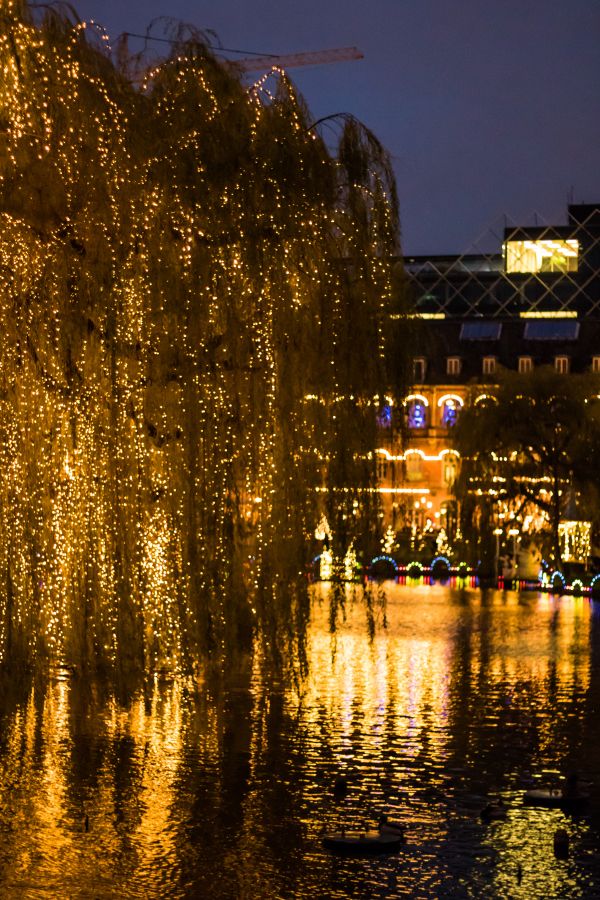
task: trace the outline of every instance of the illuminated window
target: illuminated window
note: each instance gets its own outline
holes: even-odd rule
[[[444,403],[442,407],[442,422],[444,426],[449,428],[455,425],[457,420],[458,414],[460,407],[458,403],[453,398],[448,398]]]
[[[380,428],[390,428],[392,421],[392,407],[388,404],[384,404],[381,408],[379,413],[377,417],[377,422]]]
[[[568,374],[570,366],[570,358],[567,356],[556,356],[555,359],[555,369],[558,373],[563,374]]]
[[[451,485],[454,481],[456,476],[456,462],[453,460],[447,460],[444,464],[444,480],[447,485]]]
[[[496,370],[496,357],[490,356],[483,358],[482,366],[482,370],[483,374],[488,375],[495,374]]]
[[[420,429],[425,428],[427,423],[426,416],[426,407],[422,402],[415,400],[410,403],[408,407],[408,428]]]
[[[592,371],[595,373],[600,373],[600,356],[596,356],[592,357]]]
[[[426,359],[421,357],[413,359],[413,379],[415,383],[420,383],[424,382],[425,378],[426,368]]]
[[[525,374],[531,372],[533,368],[533,359],[529,356],[522,356],[518,358],[518,372],[521,374]]]
[[[406,478],[408,482],[422,480],[422,459],[420,455],[415,453],[407,455],[405,462],[406,468]]]
[[[458,357],[447,357],[447,368],[446,370],[448,375],[459,375],[461,370],[461,359]]]
[[[545,238],[543,239],[507,241],[504,246],[506,273],[569,272],[576,272],[578,268],[579,242],[575,239]]]

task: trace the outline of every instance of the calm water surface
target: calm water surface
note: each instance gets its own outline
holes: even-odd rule
[[[385,631],[379,624],[371,641],[362,604],[348,596],[344,618],[335,635],[330,634],[328,602],[317,597],[308,643],[310,675],[296,688],[273,683],[251,661],[218,695],[177,682],[159,681],[124,706],[105,691],[60,674],[19,701],[5,700],[0,711],[0,898],[262,898],[566,898],[600,898],[600,606],[585,599],[388,584]],[[334,858],[322,850],[319,838],[326,827],[372,825],[383,810],[407,822],[409,840],[400,855],[371,860]],[[576,819],[559,811],[524,808],[522,794],[529,785],[557,785],[561,774],[573,770],[594,784],[589,813]],[[484,825],[478,815],[488,798],[501,796],[509,806],[507,820]],[[569,861],[554,858],[552,840],[556,827],[567,828],[572,843]],[[349,778],[347,800],[335,802],[332,787],[338,774]]]

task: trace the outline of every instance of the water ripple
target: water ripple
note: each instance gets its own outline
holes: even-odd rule
[[[308,641],[310,672],[302,684],[285,688],[253,661],[232,676],[230,687],[213,694],[175,682],[156,683],[123,707],[104,692],[60,673],[46,685],[37,684],[26,701],[5,702],[0,714],[0,898],[7,898],[214,898],[218,900],[296,898],[555,898],[600,897],[600,674],[600,617],[596,607],[583,599],[389,585],[386,628],[370,639],[363,609],[349,596],[344,621],[332,636],[325,596],[315,603]],[[383,810],[407,823],[407,842],[398,855],[375,859],[336,858],[323,851],[320,838],[326,829],[372,827]],[[565,773],[575,769],[593,785],[589,814],[579,817],[523,805],[524,790],[531,785],[557,786]],[[483,823],[479,813],[489,799],[501,797],[508,808],[506,820]],[[571,850],[568,860],[554,858],[553,836],[559,826],[568,832]],[[332,787],[341,775],[347,779],[347,797],[337,800]]]

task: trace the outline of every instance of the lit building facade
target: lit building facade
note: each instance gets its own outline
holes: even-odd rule
[[[571,372],[600,371],[600,205],[571,205],[566,226],[506,227],[501,253],[407,258],[403,261],[410,282],[419,328],[414,340],[413,383],[408,396],[394,400],[392,414],[382,416],[378,463],[385,521],[395,529],[454,528],[456,513],[451,489],[460,460],[452,448],[451,431],[468,398],[485,399],[486,387],[494,384],[501,367],[525,373],[540,365],[550,365],[567,377]]]

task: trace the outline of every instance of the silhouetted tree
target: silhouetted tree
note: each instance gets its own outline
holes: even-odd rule
[[[503,373],[496,388],[488,390],[488,399],[466,407],[453,432],[454,442],[462,457],[461,472],[455,486],[456,495],[463,501],[469,498],[466,508],[477,517],[480,528],[491,525],[491,508],[494,500],[512,500],[521,512],[529,505],[543,511],[548,518],[551,535],[551,551],[556,563],[560,566],[559,522],[567,506],[577,500],[579,510],[594,518],[600,466],[597,451],[600,441],[600,405],[598,398],[600,383],[597,376],[589,374],[563,375],[548,367],[541,367],[528,374]]]

